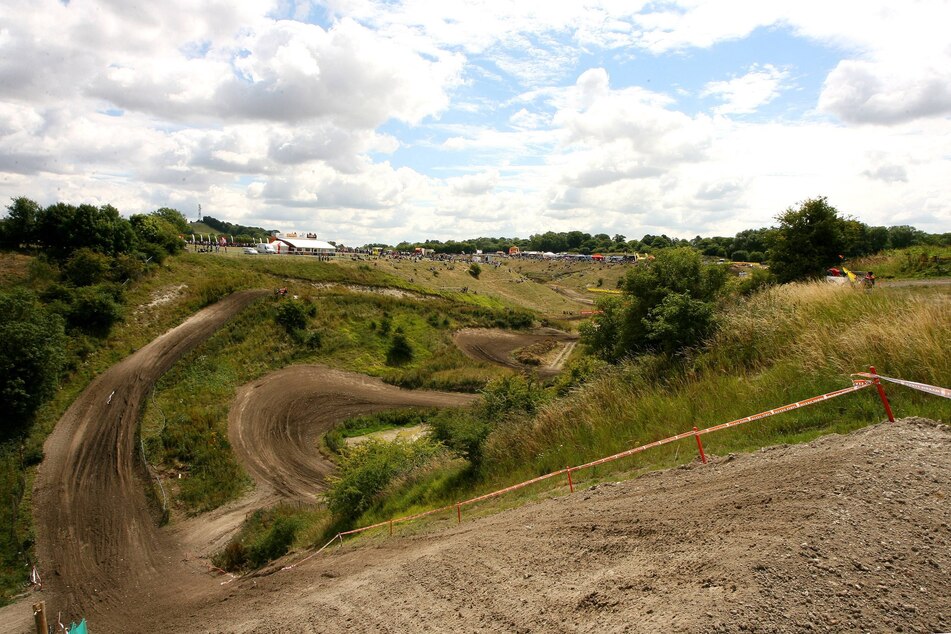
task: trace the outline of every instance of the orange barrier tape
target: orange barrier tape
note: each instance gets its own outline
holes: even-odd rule
[[[696,437],[699,445],[699,436],[733,427],[829,400],[876,385],[875,379],[886,380],[947,398],[951,398],[951,390],[916,382],[891,378],[875,374],[863,373],[855,373],[852,378],[853,386],[806,399],[745,417],[699,430],[695,427],[691,430],[636,447],[580,465],[559,470],[466,500],[400,518],[394,518],[363,527],[340,532],[322,547],[301,560],[285,567],[281,570],[289,570],[319,554],[337,540],[342,544],[344,536],[360,533],[385,526],[389,527],[391,536],[393,524],[412,521],[434,514],[455,510],[457,514],[457,521],[461,521],[461,507],[496,497],[567,473],[569,480],[569,485],[572,489],[570,472],[590,468],[631,456],[649,449],[692,437]]]
[[[918,382],[888,377],[881,375],[874,375],[867,373],[857,373],[852,376],[857,376],[866,377],[872,379],[876,378],[887,381],[938,396],[951,399],[951,389],[922,383]]]
[[[494,491],[472,498],[442,507],[422,512],[409,516],[382,521],[374,524],[341,532],[323,548],[339,538],[394,524],[412,521],[427,516],[456,509],[458,514],[460,506],[473,504],[505,494],[569,472],[596,466],[621,459],[649,449],[694,436],[714,432],[821,402],[860,390],[873,385],[871,381],[853,379],[853,386],[769,410],[722,424],[696,431],[692,430],[632,448],[616,454],[574,467],[570,467],[549,473]]]

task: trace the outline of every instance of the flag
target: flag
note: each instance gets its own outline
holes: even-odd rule
[[[842,269],[846,274],[851,282],[855,282],[856,280],[856,275],[851,271],[845,267],[843,265]]]

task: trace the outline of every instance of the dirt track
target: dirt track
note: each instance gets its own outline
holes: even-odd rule
[[[806,446],[779,448],[588,490],[465,523],[392,539],[375,538],[318,556],[289,571],[247,577],[224,586],[185,551],[201,545],[203,525],[214,524],[214,514],[166,531],[157,529],[149,515],[138,472],[134,434],[142,401],[161,372],[257,296],[241,293],[207,309],[98,377],[68,410],[49,439],[35,491],[38,550],[46,588],[32,597],[69,616],[87,615],[93,633],[154,631],[158,632],[515,631],[852,631],[951,631],[951,461],[949,428],[911,421],[865,429],[845,437],[829,437]],[[256,428],[235,445],[243,456],[271,455],[250,469],[258,480],[288,496],[308,495],[322,467],[311,458],[287,455],[313,442],[321,408],[378,407],[402,398],[419,405],[444,403],[445,395],[390,394],[392,387],[311,366],[296,380],[279,372],[246,389],[236,402],[274,401],[281,390],[289,390],[301,407],[271,413],[265,426],[246,406],[231,422],[237,430]],[[270,470],[287,457],[296,466],[277,476]],[[0,623],[1,631],[29,632],[19,621]],[[361,396],[345,397],[345,390],[363,383]],[[306,394],[323,388],[325,400]]]
[[[38,534],[37,549],[45,585],[43,593],[49,604],[68,615],[95,614],[112,627],[93,630],[134,631],[142,626],[135,613],[152,601],[173,601],[180,592],[195,594],[210,586],[209,579],[197,576],[177,557],[179,550],[156,526],[150,514],[140,478],[142,470],[135,442],[142,403],[157,379],[180,358],[211,335],[222,324],[265,292],[241,292],[205,309],[98,376],[65,413],[44,445],[45,457],[38,474],[34,492],[34,511]],[[155,581],[181,579],[181,586]]]
[[[754,454],[720,458],[622,483],[606,484],[489,517],[446,520],[444,529],[389,538],[384,535],[323,553],[291,570],[242,580],[228,586],[227,595],[201,612],[205,632],[435,632],[458,631],[513,632],[842,632],[941,632],[951,630],[951,432],[929,421],[907,420],[867,428],[846,436],[829,436],[807,445],[771,448]]]
[[[541,328],[528,332],[518,332],[496,329],[479,329],[469,328],[458,331],[454,337],[454,343],[468,356],[476,360],[488,362],[519,371],[532,371],[543,377],[553,376],[560,372],[561,368],[577,341],[576,335],[550,328]],[[554,340],[562,346],[562,352],[551,365],[535,367],[522,364],[514,358],[513,353],[523,347],[546,340]]]
[[[469,404],[476,399],[476,395],[404,390],[370,377],[313,365],[288,367],[245,386],[239,392],[229,414],[229,438],[240,462],[255,479],[259,490],[270,489],[283,499],[298,499],[313,502],[315,494],[323,489],[323,480],[334,465],[318,452],[320,437],[336,423],[353,416],[400,407],[448,407]]]

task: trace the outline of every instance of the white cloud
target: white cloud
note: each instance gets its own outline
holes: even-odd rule
[[[492,169],[480,173],[447,179],[447,183],[454,194],[461,195],[479,195],[484,194],[490,191],[495,187],[499,180],[499,174],[498,170]]]
[[[770,64],[761,66],[754,64],[745,75],[728,80],[708,82],[701,92],[701,96],[715,96],[722,100],[723,104],[715,108],[715,112],[722,115],[733,114],[749,114],[754,112],[760,107],[769,103],[779,96],[783,84],[789,75],[788,71],[777,68]]]
[[[946,231],[951,201],[946,185],[951,149],[951,50],[945,30],[951,19],[951,4],[944,2],[763,2],[678,0],[660,3],[618,0],[572,2],[477,0],[325,0],[334,18],[324,27],[274,15],[307,16],[310,5],[246,0],[198,5],[180,0],[144,5],[110,0],[9,0],[0,10],[0,197],[27,195],[40,201],[109,202],[130,214],[169,204],[239,222],[291,229],[296,224],[351,243],[577,229],[636,235],[643,230],[671,235],[720,234],[769,223],[777,211],[815,194],[873,224],[916,220],[925,230]],[[778,48],[674,88],[648,89],[642,70],[662,68],[669,57],[692,58],[698,75],[706,70],[706,49],[757,31],[758,42],[777,32],[804,39],[837,58],[820,91],[807,94],[796,60]],[[816,108],[797,121],[739,117],[788,98],[794,73],[800,102]],[[691,111],[699,94],[718,100],[710,116]],[[628,72],[613,71],[621,57]]]

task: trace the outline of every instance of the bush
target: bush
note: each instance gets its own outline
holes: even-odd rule
[[[3,424],[0,428],[0,436],[20,429],[31,420],[37,408],[54,393],[65,358],[66,338],[62,318],[44,309],[32,292],[16,290],[8,293],[0,293],[0,393],[4,406]]]
[[[353,447],[349,447],[344,450],[339,461],[337,474],[328,478],[329,487],[325,495],[331,512],[340,519],[351,521],[369,509],[392,480],[423,466],[440,451],[439,447],[426,439],[410,442],[384,442],[371,439]]]
[[[122,318],[122,306],[118,301],[121,297],[121,290],[116,286],[108,284],[99,284],[92,286],[81,287],[68,292],[69,302],[64,308],[66,320],[69,327],[100,337],[106,336],[114,323]]]
[[[548,395],[543,386],[536,380],[519,375],[509,375],[490,382],[482,392],[482,402],[478,408],[482,416],[492,421],[500,421],[511,415],[520,413],[531,414],[535,412],[539,406],[548,400]]]
[[[440,442],[457,455],[468,460],[474,467],[478,467],[482,461],[482,448],[486,439],[493,428],[489,422],[471,411],[461,410],[445,410],[430,420],[430,434],[433,439]]]
[[[403,333],[396,333],[393,338],[386,355],[386,364],[390,366],[402,366],[411,361],[414,357],[414,352],[409,342]]]
[[[107,275],[110,271],[112,264],[111,259],[107,256],[87,248],[78,250],[67,260],[62,269],[62,277],[75,286],[87,286],[100,283],[106,280]]]
[[[750,255],[747,251],[743,250],[737,250],[732,253],[731,259],[736,262],[750,262]]]
[[[478,279],[482,271],[481,266],[477,263],[472,263],[468,269],[468,273],[474,278]]]
[[[581,328],[582,341],[602,359],[616,361],[629,355],[660,350],[671,353],[695,345],[712,327],[713,303],[719,296],[727,280],[727,271],[724,266],[704,265],[698,252],[689,247],[664,249],[653,262],[635,266],[624,278],[625,297],[602,300],[597,306],[604,312]],[[697,324],[690,319],[699,319]]]
[[[316,313],[316,306],[309,302],[290,299],[292,300],[282,301],[278,306],[276,313],[275,321],[285,329],[289,334],[305,329],[308,322],[308,318]]]
[[[247,550],[249,563],[254,567],[259,567],[286,554],[293,542],[297,528],[297,524],[293,519],[286,517],[278,517],[264,534],[250,545]]]

